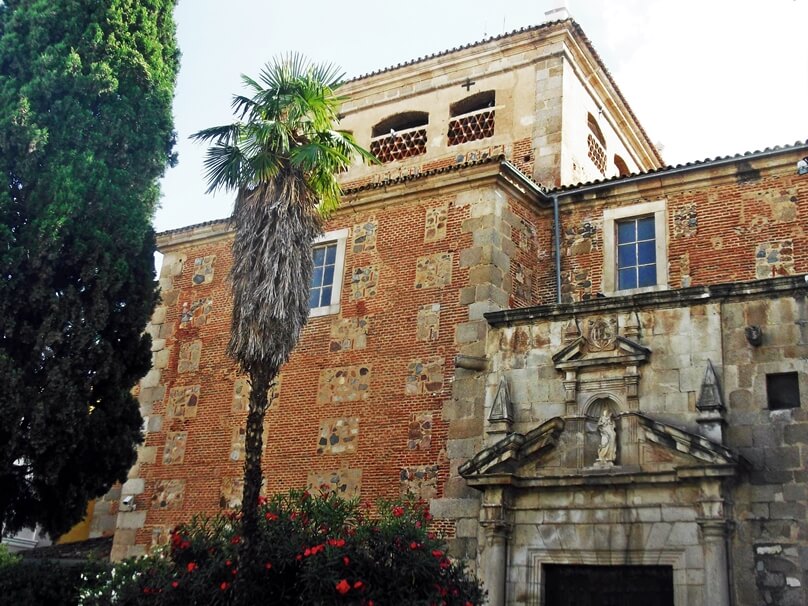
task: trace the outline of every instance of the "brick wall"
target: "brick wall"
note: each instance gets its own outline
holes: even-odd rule
[[[267,492],[327,483],[370,502],[409,493],[427,500],[446,497],[446,485],[459,463],[451,461],[450,437],[469,433],[468,419],[453,411],[454,355],[485,335],[468,340],[457,327],[469,322],[469,310],[476,299],[464,301],[459,292],[470,283],[485,288],[487,277],[468,278],[485,260],[475,258],[475,251],[487,250],[470,220],[489,199],[506,200],[489,187],[479,203],[458,202],[458,195],[428,195],[394,199],[386,204],[338,214],[327,224],[326,231],[348,229],[339,314],[310,318],[291,361],[283,368],[277,389],[279,397],[267,413],[263,467]],[[168,529],[198,512],[211,513],[236,504],[240,498],[248,386],[226,354],[231,308],[227,275],[231,261],[229,235],[221,228],[216,236],[195,241],[192,230],[168,247],[161,276],[162,300],[148,329],[154,338],[154,368],[137,389],[147,430],[138,462],[121,492],[135,496],[136,510],[120,512],[113,558],[142,554],[153,544],[166,540]],[[512,197],[506,209],[508,246],[501,247],[499,235],[487,239],[498,251],[504,299],[474,313],[505,307],[510,294],[510,254],[516,254],[526,268],[536,251],[533,211]],[[456,536],[456,520],[446,516],[435,523],[451,537]],[[465,545],[462,555],[473,555],[474,546]]]

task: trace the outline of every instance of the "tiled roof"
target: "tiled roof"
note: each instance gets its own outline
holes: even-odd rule
[[[668,172],[699,168],[715,164],[751,158],[808,147],[808,140],[781,146],[766,147],[762,150],[750,151],[674,165],[668,165],[657,169],[604,179],[552,188],[546,188],[521,171],[501,155],[491,156],[479,160],[460,163],[385,180],[360,186],[344,189],[343,194],[347,195],[359,193],[397,184],[418,180],[435,175],[458,171],[471,166],[501,162],[506,163],[511,169],[546,195],[568,194],[580,189],[618,183],[623,180],[648,177],[655,175],[663,175]],[[226,223],[230,218],[223,218],[159,232],[158,236],[163,236],[190,231],[203,227]]]
[[[82,541],[45,546],[23,551],[19,553],[24,559],[41,560],[45,559],[52,560],[81,560],[85,559],[108,560],[111,552],[113,536],[86,539]]]
[[[157,234],[160,237],[183,232],[197,229],[202,227],[216,225],[228,222],[231,217],[226,217],[224,218],[216,219],[177,228],[162,231]]]
[[[357,76],[345,82],[354,82],[439,57],[470,48],[476,47],[490,42],[504,39],[527,32],[535,32],[562,24],[569,23],[585,43],[588,49],[602,69],[605,75],[634,121],[638,126],[643,136],[650,144],[658,161],[663,164],[663,159],[654,145],[617,85],[617,84],[590,40],[581,27],[575,20],[570,18],[565,20],[558,20],[521,28],[495,36],[488,37],[468,44],[441,51]]]
[[[343,189],[343,194],[354,194],[365,191],[382,188],[388,186],[421,179],[427,177],[439,174],[454,172],[471,166],[487,164],[504,161],[505,157],[501,155],[489,156],[485,158],[472,161],[467,161],[433,169],[421,171],[417,173],[402,175],[398,177],[381,180],[377,182],[373,182],[354,187],[350,187]]]
[[[762,150],[748,151],[731,155],[722,156],[673,165],[668,165],[658,168],[626,175],[567,185],[545,190],[547,194],[567,193],[578,189],[611,183],[616,183],[622,180],[659,174],[663,176],[666,172],[677,171],[684,169],[697,168],[710,165],[744,159],[748,159],[779,152],[784,152],[808,146],[808,139],[790,144],[767,147]]]

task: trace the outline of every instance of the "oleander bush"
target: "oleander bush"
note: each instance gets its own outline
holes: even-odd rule
[[[485,598],[479,582],[462,564],[447,557],[444,541],[429,530],[431,517],[424,504],[412,501],[380,503],[376,511],[327,491],[316,493],[294,491],[260,501],[260,531],[256,562],[239,562],[240,515],[236,512],[209,518],[197,517],[172,531],[170,543],[161,553],[117,565],[112,573],[90,580],[96,586],[83,595],[81,604],[96,606],[104,604],[137,605],[227,605],[239,603],[284,605],[432,606],[478,606]]]

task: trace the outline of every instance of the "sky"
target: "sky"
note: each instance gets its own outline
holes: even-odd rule
[[[230,104],[233,94],[242,94],[241,74],[256,76],[267,61],[289,51],[299,51],[315,61],[336,63],[351,77],[545,21],[545,11],[564,5],[585,31],[648,134],[669,165],[746,152],[808,139],[808,0],[408,0],[401,2],[354,0],[299,0],[293,3],[276,0],[179,0],[175,15],[182,58],[174,105],[180,165],[168,170],[161,184],[163,197],[154,221],[157,232],[229,216],[234,195],[223,192],[208,194],[202,167],[206,146],[188,140],[189,135],[204,128],[233,122]]]

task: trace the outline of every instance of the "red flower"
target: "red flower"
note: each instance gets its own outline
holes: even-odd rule
[[[474,606],[474,604],[470,601],[466,601],[465,606]]]
[[[443,557],[444,553],[443,551],[435,549],[436,550],[432,550],[432,555],[437,558],[439,558]]]
[[[364,583],[360,580],[359,580],[355,582],[353,586],[353,589],[357,590],[361,590],[364,586]]]
[[[312,551],[310,548],[306,548],[303,553],[304,558],[305,557],[309,557],[311,554],[312,556]]]
[[[400,506],[394,506],[392,510],[392,515],[396,517],[400,517],[403,516],[404,512],[404,508]]]
[[[175,580],[176,581],[172,581],[171,586],[176,589],[179,586],[179,582]]]
[[[298,515],[298,513],[296,512],[292,512],[289,517],[291,521],[295,521],[297,519]]]
[[[237,535],[230,540],[231,544],[236,545],[240,543],[241,541],[241,537]]]
[[[432,514],[428,512],[426,512],[424,516],[425,520],[427,521],[431,521],[433,518]]]
[[[187,570],[189,573],[194,571],[194,570],[198,568],[198,565],[194,562],[189,562],[187,565]]]
[[[343,579],[335,585],[336,590],[342,595],[344,595],[350,590],[351,586],[346,579]]]
[[[191,545],[189,541],[182,541],[180,544],[180,549],[188,549],[190,546]]]
[[[343,556],[342,560],[344,565],[347,566],[350,564],[350,558],[347,556]]]
[[[328,543],[330,546],[337,547],[343,547],[345,544],[345,540],[341,538],[337,539],[328,539]]]
[[[235,576],[238,574],[238,570],[237,568],[233,568],[231,571],[232,575]]]
[[[415,550],[419,548],[421,546],[416,542],[414,541],[410,543],[410,546],[411,550]]]
[[[265,564],[265,568],[266,570],[270,570],[272,567],[272,563],[270,562],[266,562]]]
[[[258,498],[258,502],[259,506],[265,505],[267,501],[267,498],[264,496],[259,496]]]
[[[231,585],[229,582],[225,581],[223,581],[220,585],[220,589],[221,591],[225,591],[229,589]]]
[[[225,566],[230,567],[232,564],[231,559],[230,561],[229,559],[225,561]]]
[[[265,519],[269,521],[274,521],[278,520],[278,515],[275,515],[277,514],[271,512],[267,512],[265,515]]]
[[[440,561],[440,568],[443,569],[447,569],[450,567],[450,563],[448,559],[445,558]]]

